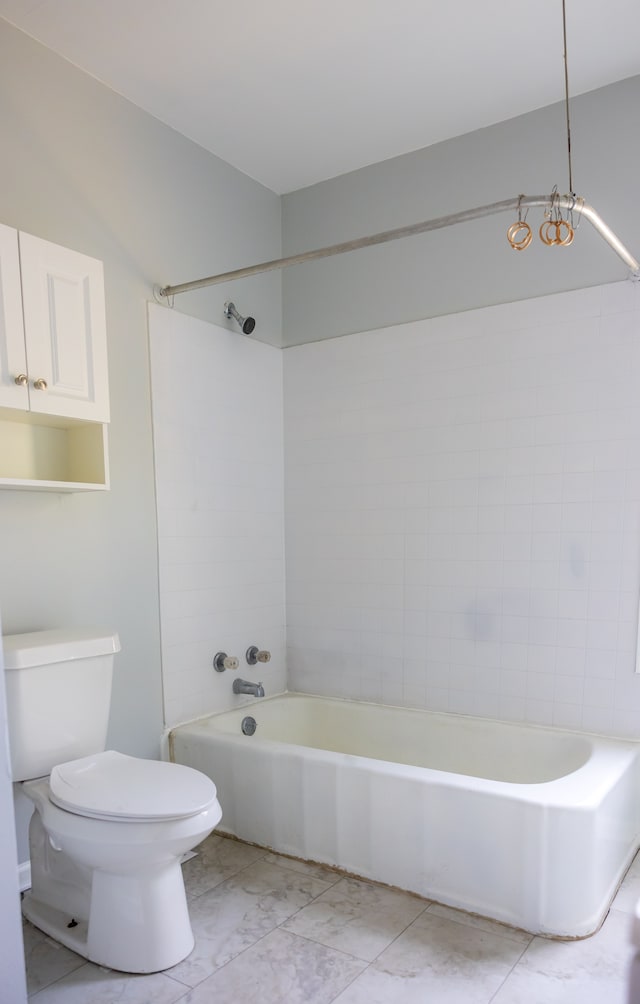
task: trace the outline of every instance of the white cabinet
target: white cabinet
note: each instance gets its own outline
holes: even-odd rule
[[[106,424],[109,420],[109,403],[103,271],[99,261],[0,224],[0,487],[75,490],[109,487]]]
[[[0,244],[2,299],[3,304],[1,341],[3,346],[0,377],[0,406],[23,408],[36,413],[108,422],[109,410],[103,268],[99,260],[0,225]]]

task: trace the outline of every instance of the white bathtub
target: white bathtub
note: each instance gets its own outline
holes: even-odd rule
[[[640,843],[640,765],[638,744],[560,731],[287,693],[174,729],[170,736],[171,758],[205,772],[215,781],[224,815],[220,830],[284,853],[330,865],[534,932],[563,937],[587,936],[599,927],[622,878]],[[258,722],[254,736],[243,735],[240,722],[249,714]]]

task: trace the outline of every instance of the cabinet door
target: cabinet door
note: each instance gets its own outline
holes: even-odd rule
[[[0,406],[28,410],[28,390],[26,384],[20,385],[15,382],[21,375],[26,378],[27,372],[23,321],[18,248],[18,235],[16,230],[0,223]]]
[[[100,261],[22,232],[19,236],[25,333],[29,382],[30,407],[32,412],[104,422],[109,422],[109,405],[103,267]]]

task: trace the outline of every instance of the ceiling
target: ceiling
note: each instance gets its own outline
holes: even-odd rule
[[[562,0],[219,0],[0,0],[0,15],[146,111],[277,193],[285,193],[480,128],[564,99]],[[640,3],[636,0],[566,0],[570,91],[574,95],[640,73]]]

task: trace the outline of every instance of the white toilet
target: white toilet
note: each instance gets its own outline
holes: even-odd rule
[[[202,773],[184,765],[139,759],[105,749],[114,654],[121,649],[117,635],[103,631],[51,630],[3,637],[12,777],[36,806],[29,827],[32,890],[23,897],[23,914],[40,929],[82,956],[103,966],[136,974],[163,970],[186,958],[194,946],[181,868],[181,858],[212,831],[222,816],[213,782]]]

